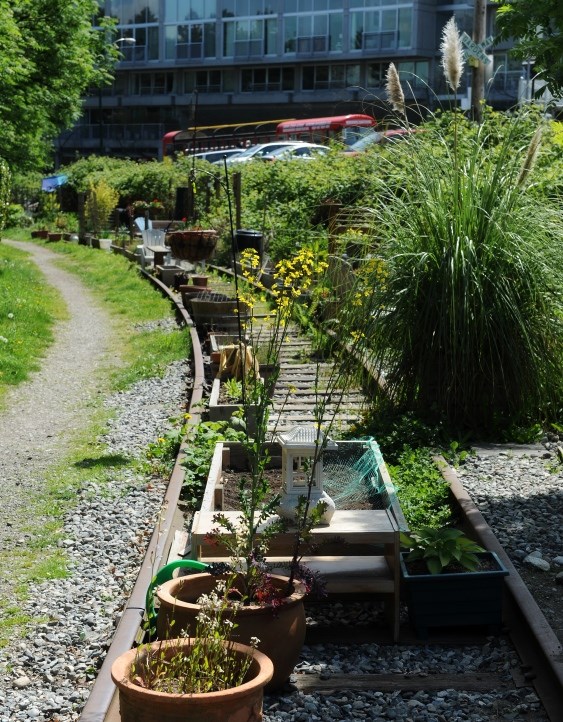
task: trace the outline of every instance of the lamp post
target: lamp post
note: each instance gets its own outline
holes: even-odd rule
[[[102,84],[100,84],[98,90],[99,133],[99,154],[104,156],[104,131],[103,108],[103,99]],[[129,37],[120,37],[113,42],[113,45],[120,49],[121,44],[133,47],[136,43],[135,38]]]

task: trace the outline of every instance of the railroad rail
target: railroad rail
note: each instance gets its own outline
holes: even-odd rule
[[[490,528],[460,483],[454,470],[441,459],[437,459],[445,479],[449,482],[454,502],[458,507],[468,533],[489,550],[496,552],[510,572],[505,581],[505,598],[503,616],[511,640],[521,659],[521,686],[533,686],[550,720],[556,722],[563,721],[563,650],[556,636]],[[118,698],[110,674],[111,665],[118,656],[142,640],[141,622],[143,617],[146,591],[155,570],[167,562],[175,533],[186,521],[178,508],[183,475],[180,463],[183,453],[182,447],[171,475],[164,501],[161,521],[152,536],[137,579],[99,673],[80,717],[81,722],[119,722]],[[454,689],[477,691],[500,690],[508,683],[499,674],[469,674],[441,674],[410,678],[403,674],[331,675],[329,679],[323,679],[318,675],[296,675],[296,688],[304,692],[337,690],[377,691]],[[174,293],[147,272],[152,283],[176,305],[177,312],[189,329],[193,348],[194,382],[190,402],[191,424],[199,423],[201,416],[201,402],[206,384],[203,352],[199,336],[191,318]],[[370,642],[389,643],[389,636],[377,629],[347,627],[330,627],[331,641],[349,644]],[[307,631],[307,644],[327,642],[325,630],[312,628]],[[474,642],[476,638],[450,637],[445,638],[433,637],[433,641],[457,645]],[[286,420],[288,424],[309,413],[308,409],[293,408]],[[401,629],[401,644],[419,644],[410,631]],[[357,405],[361,400],[361,394],[356,389],[351,403]],[[288,377],[295,379],[295,370],[286,367]],[[296,342],[303,351],[307,345]]]

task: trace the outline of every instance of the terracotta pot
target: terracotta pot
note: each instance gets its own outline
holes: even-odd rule
[[[48,230],[44,229],[41,229],[37,230],[31,231],[31,237],[34,238],[47,239],[49,234]]]
[[[294,592],[283,600],[282,604],[274,610],[270,605],[255,605],[243,606],[234,619],[237,626],[232,639],[243,644],[249,644],[251,637],[257,637],[260,641],[258,649],[269,657],[274,665],[274,674],[267,687],[268,692],[280,687],[286,682],[298,660],[305,638],[306,624],[303,600],[306,593],[305,586],[297,580],[294,584]],[[160,605],[157,623],[157,633],[160,638],[165,638],[173,618],[175,622],[174,629],[181,630],[188,628],[195,629],[196,617],[200,610],[197,600],[202,594],[208,594],[214,587],[216,578],[209,574],[204,573],[177,578],[163,584],[156,590]],[[287,584],[287,578],[282,576],[271,576],[278,590],[284,589]]]
[[[263,654],[243,645],[235,644],[236,655],[244,655],[253,654],[254,658],[245,682],[240,686],[221,691],[196,694],[175,694],[150,690],[133,683],[131,679],[131,667],[138,659],[139,649],[130,650],[116,659],[112,666],[111,672],[112,678],[119,691],[120,715],[122,722],[179,722],[184,719],[193,722],[260,722],[262,718],[263,691],[273,672],[272,662]],[[163,647],[181,645],[189,649],[191,639],[164,641]],[[151,648],[158,647],[161,643],[150,644]]]
[[[217,232],[214,230],[202,229],[189,229],[191,230],[174,231],[166,235],[166,244],[170,246],[172,254],[175,258],[182,260],[186,260],[193,263],[208,259],[214,252],[217,242]]]
[[[205,275],[192,275],[191,278],[193,285],[197,287],[207,287],[209,277]]]

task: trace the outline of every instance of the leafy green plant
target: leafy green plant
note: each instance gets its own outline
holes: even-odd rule
[[[224,392],[228,399],[234,402],[237,402],[241,400],[243,395],[242,382],[234,378],[229,378],[222,381],[222,383]]]
[[[439,528],[423,527],[419,531],[407,533],[401,532],[400,537],[401,545],[410,550],[409,554],[405,557],[405,562],[423,561],[431,574],[440,574],[450,566],[456,564],[469,571],[477,570],[479,563],[477,553],[485,551],[484,549],[468,538],[459,529],[444,527]]]
[[[406,520],[409,528],[419,528],[424,526],[436,528],[450,522],[451,518],[451,509],[449,503],[449,485],[443,478],[439,470],[431,457],[431,450],[427,448],[412,449],[405,446],[396,465],[389,465],[389,471]]]
[[[202,497],[209,472],[209,468],[217,442],[225,440],[241,440],[242,432],[233,429],[225,422],[215,422],[205,421],[193,426],[189,426],[186,431],[184,455],[180,463],[184,470],[184,477],[182,489],[182,501],[191,509],[197,509]]]
[[[87,196],[85,204],[85,214],[88,226],[93,233],[97,236],[108,226],[110,214],[117,205],[119,198],[118,192],[102,179],[96,184],[91,184]]]
[[[375,202],[374,216],[385,238],[379,250],[386,261],[387,276],[384,285],[376,286],[371,305],[374,321],[371,338],[375,364],[385,376],[388,393],[399,408],[413,410],[432,419],[446,419],[451,426],[489,431],[524,418],[552,417],[562,390],[563,369],[562,274],[563,235],[560,203],[545,197],[542,203],[529,191],[540,140],[539,130],[523,142],[519,116],[507,125],[500,145],[493,140],[488,123],[459,138],[456,114],[453,137],[429,129],[406,138],[397,152],[410,155],[410,179],[404,178],[400,193],[382,190]]]
[[[169,423],[172,423],[172,428],[166,431],[154,442],[150,443],[145,451],[145,455],[154,470],[163,475],[169,472],[176,458],[187,429],[186,423],[191,415],[187,414],[180,418],[169,419]]]

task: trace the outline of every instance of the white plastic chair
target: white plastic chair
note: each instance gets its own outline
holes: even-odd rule
[[[141,234],[143,241],[143,246],[153,246],[164,245],[165,236],[165,232],[163,230],[153,229],[142,230]]]
[[[137,227],[138,231],[142,232],[146,230],[146,221],[145,217],[141,216],[134,219],[134,225]],[[149,218],[148,225],[148,229],[152,229],[152,222]]]

